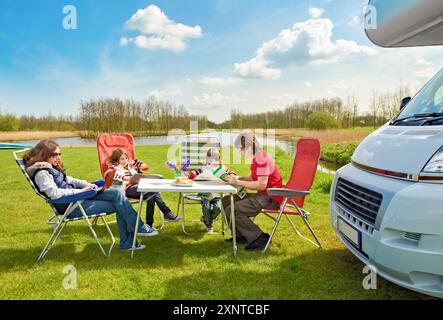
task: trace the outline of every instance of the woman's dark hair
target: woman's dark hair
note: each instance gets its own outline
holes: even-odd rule
[[[262,148],[255,135],[252,130],[245,130],[241,132],[240,132],[239,136],[236,138],[234,146],[237,148],[244,149],[250,147],[251,147],[254,155],[262,151]]]
[[[45,139],[41,141],[28,152],[24,157],[25,162],[27,166],[31,166],[38,162],[46,162],[59,147],[59,144],[52,140]],[[63,164],[60,160],[58,167],[63,169]]]
[[[116,148],[108,158],[106,162],[107,165],[119,165],[119,161],[122,155],[126,155],[128,158],[129,160],[129,157],[127,153],[124,149],[118,148]]]

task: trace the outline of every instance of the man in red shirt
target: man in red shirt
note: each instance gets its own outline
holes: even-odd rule
[[[275,162],[269,154],[261,148],[261,147],[252,131],[242,131],[235,141],[235,147],[240,150],[241,156],[245,158],[252,158],[250,176],[240,177],[231,175],[225,178],[226,181],[235,186],[241,186],[248,189],[257,190],[257,193],[249,193],[243,198],[236,196],[234,200],[236,223],[237,241],[240,243],[247,243],[246,250],[260,250],[264,249],[269,238],[269,234],[263,232],[251,219],[260,213],[262,209],[271,209],[276,210],[280,208],[281,199],[278,197],[271,197],[265,192],[269,188],[282,188],[282,178]],[[230,197],[223,197],[222,202],[225,212],[230,212]]]

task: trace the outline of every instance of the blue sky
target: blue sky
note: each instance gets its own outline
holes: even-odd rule
[[[371,92],[393,89],[402,84],[417,88],[443,66],[440,48],[379,49],[369,42],[359,22],[366,0],[220,0],[108,1],[102,0],[44,1],[23,1],[1,0],[0,5],[0,111],[18,114],[76,114],[81,100],[102,97],[114,97],[144,99],[151,95],[186,107],[191,113],[208,115],[210,120],[218,122],[228,119],[231,108],[241,109],[246,113],[281,108],[292,102],[355,94],[363,111],[367,110]],[[73,5],[77,12],[77,30],[63,29],[64,5]]]

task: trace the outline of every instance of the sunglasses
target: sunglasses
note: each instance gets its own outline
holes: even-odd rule
[[[62,153],[52,153],[51,156],[54,157],[61,157],[62,155]]]

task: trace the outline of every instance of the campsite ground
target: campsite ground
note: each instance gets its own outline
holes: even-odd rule
[[[232,257],[231,246],[219,235],[208,235],[199,221],[200,207],[187,207],[187,222],[190,235],[184,237],[179,223],[167,223],[159,236],[141,239],[148,249],[137,252],[132,261],[129,252],[120,252],[116,248],[109,259],[103,257],[83,221],[66,226],[61,237],[42,263],[37,264],[36,259],[50,235],[51,226],[44,224],[51,212],[49,208],[30,188],[14,162],[10,151],[0,151],[0,160],[3,170],[0,182],[0,288],[0,299],[429,299],[429,297],[404,289],[380,278],[377,283],[378,290],[365,290],[362,286],[364,265],[345,249],[335,236],[328,218],[329,188],[333,176],[318,172],[311,196],[307,198],[305,208],[313,213],[310,220],[324,247],[317,251],[311,244],[292,234],[288,223],[283,221],[269,250],[265,255],[254,252],[247,252],[240,246],[237,258]],[[69,175],[89,180],[95,180],[100,176],[96,148],[63,148],[63,159]],[[153,172],[160,173],[167,177],[173,177],[165,166],[167,147],[137,147],[138,157],[147,161]],[[77,290],[67,290],[63,288],[63,269],[68,265],[73,265],[77,271]],[[275,158],[286,180],[292,165],[291,157],[277,149]],[[265,230],[269,232],[273,222],[261,215],[256,221]],[[175,211],[177,202],[177,194],[163,194],[164,199]],[[239,164],[230,166],[241,174],[248,174],[248,164]],[[103,229],[98,230],[103,244],[110,245]],[[113,223],[112,229],[118,239],[117,227]],[[220,231],[220,219],[214,228]]]

